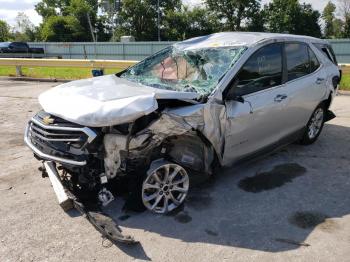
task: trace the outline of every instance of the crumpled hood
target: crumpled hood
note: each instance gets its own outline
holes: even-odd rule
[[[156,110],[158,107],[157,99],[178,99],[183,100],[196,98],[199,94],[186,92],[179,92],[160,89],[149,87],[120,78],[114,75],[105,76],[82,80],[75,81],[63,84],[53,88],[43,93],[39,97],[39,101],[44,110],[49,113],[67,120],[84,126],[95,127],[99,127],[116,125],[133,121]]]

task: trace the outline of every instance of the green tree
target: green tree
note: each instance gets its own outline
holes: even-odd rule
[[[118,38],[123,35],[131,35],[135,37],[139,41],[148,41],[157,39],[157,30],[156,19],[157,15],[156,10],[148,1],[140,0],[124,0],[123,3],[123,7],[119,15],[119,25],[116,31],[116,37]]]
[[[250,16],[250,18],[246,25],[245,29],[246,31],[257,32],[262,32],[266,31],[266,27],[265,27],[267,20],[267,15],[264,9],[261,9],[261,8],[260,4],[258,7],[256,4],[255,9]]]
[[[337,18],[336,18],[333,23],[334,32],[334,36],[332,37],[337,38],[341,38],[343,37],[343,33],[344,23],[341,19]]]
[[[343,28],[342,37],[345,38],[350,38],[350,15],[346,16],[348,17],[345,17],[344,25]]]
[[[0,21],[0,42],[8,41],[10,37],[10,28],[9,26],[5,21],[1,20]]]
[[[53,16],[59,16],[59,15],[63,16],[68,14],[65,12],[67,7],[69,6],[70,0],[41,0],[41,2],[40,2],[35,5],[35,9],[38,14],[43,17],[43,21]]]
[[[183,6],[180,11],[169,11],[164,19],[163,27],[167,29],[163,31],[162,39],[173,41],[179,41],[190,38],[213,33],[220,26],[216,17],[210,14],[207,9],[200,7],[196,7],[190,10],[188,6]]]
[[[19,12],[15,20],[15,25],[13,33],[13,37],[15,41],[24,41],[22,42],[34,41],[38,39],[38,28],[34,26],[34,25],[26,14],[22,12]]]
[[[119,24],[116,29],[115,40],[119,39],[120,36],[125,35],[131,35],[135,37],[137,41],[148,41],[157,40],[157,0],[125,0],[121,3],[123,3],[122,8],[119,14]],[[167,34],[165,31],[169,30],[169,28],[165,28],[167,16],[168,17],[174,18],[173,12],[181,12],[181,0],[169,0],[167,1],[160,1],[160,19],[161,35],[163,36]],[[168,40],[163,38],[162,38],[162,40]]]
[[[68,15],[75,17],[77,21],[79,21],[80,26],[85,33],[83,37],[80,41],[92,41],[93,39],[92,35],[91,34],[91,29],[95,34],[95,28],[97,17],[97,9],[93,9],[95,8],[95,3],[92,3],[85,0],[71,0],[71,1],[68,7],[67,5],[66,11]],[[90,28],[89,21],[88,22],[89,18],[92,28]]]
[[[322,15],[323,20],[324,18],[325,23],[324,36],[327,38],[333,38],[335,34],[334,27],[335,15],[336,7],[330,0],[324,9]]]
[[[42,28],[41,35],[43,40],[46,41],[69,42],[70,41],[81,41],[84,37],[84,32],[79,22],[75,17],[71,16],[49,16],[45,22]]]
[[[338,0],[338,3],[341,17],[342,17],[343,24],[342,33],[342,37],[345,38],[350,38],[350,0]]]
[[[300,5],[300,17],[299,24],[296,20],[296,34],[311,36],[321,38],[322,36],[320,21],[321,15],[319,11],[313,9],[311,5],[304,3]]]
[[[204,0],[209,10],[211,10],[218,18],[221,22],[221,26],[223,30],[229,30],[238,31],[242,30],[242,26],[243,22],[251,24],[252,20],[256,13],[256,12],[260,12],[260,0]]]
[[[105,35],[103,20],[99,20],[98,15],[98,0],[41,0],[35,7],[37,13],[43,17],[43,23],[40,30],[43,40],[51,41],[50,39],[58,39],[62,38],[68,41],[91,41],[93,38],[91,33],[99,35],[98,29],[103,31],[100,35]],[[47,29],[52,27],[58,29],[50,33]],[[63,36],[54,36],[55,32],[59,32],[65,35]],[[68,36],[73,32],[75,34],[70,37]],[[77,40],[76,35],[80,35]]]
[[[266,14],[267,22],[266,21],[267,28],[270,32],[283,33],[287,33],[305,35],[320,37],[321,35],[321,29],[319,23],[320,13],[312,8],[312,6],[308,4],[300,4],[298,0],[273,0],[271,3],[265,6],[265,10]]]

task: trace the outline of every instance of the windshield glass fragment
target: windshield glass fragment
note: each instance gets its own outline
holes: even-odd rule
[[[207,95],[211,93],[219,81],[236,62],[247,48],[243,47],[223,47],[207,48],[192,50],[180,50],[171,46],[144,60],[126,71],[121,77],[137,83],[157,88],[175,91],[188,92],[194,92],[203,95]]]

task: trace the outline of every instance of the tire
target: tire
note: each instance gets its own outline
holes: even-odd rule
[[[181,166],[177,164],[162,160],[154,161],[143,182],[142,189],[142,199],[143,203],[147,209],[155,213],[164,214],[168,213],[180,207],[185,201],[189,188],[189,176],[186,170]]]
[[[307,124],[306,127],[305,131],[301,140],[300,139],[300,144],[305,145],[310,145],[314,143],[318,138],[321,133],[324,126],[325,121],[326,117],[326,109],[324,103],[321,103],[314,111]]]

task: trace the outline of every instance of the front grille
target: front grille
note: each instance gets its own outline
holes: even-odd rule
[[[63,142],[76,148],[81,148],[86,144],[87,140],[87,135],[81,131],[80,130],[74,131],[76,130],[67,130],[61,129],[63,130],[52,129],[52,126],[48,125],[49,126],[44,126],[40,125],[37,123],[32,121],[30,125],[30,132],[32,139],[39,140],[42,142]]]
[[[41,111],[29,122],[28,129],[28,138],[33,146],[45,155],[71,160],[80,161],[85,161],[87,153],[86,149],[86,145],[92,142],[95,138],[96,134],[92,129],[75,124],[54,116],[49,115],[45,112]]]

